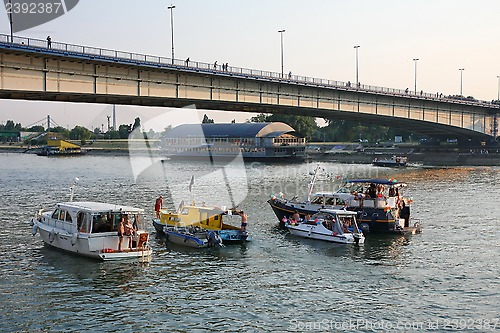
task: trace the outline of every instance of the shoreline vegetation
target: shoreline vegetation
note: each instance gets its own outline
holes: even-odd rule
[[[363,147],[356,143],[308,143],[307,160],[312,161],[348,163],[371,164],[374,158],[381,159],[390,158],[395,155],[408,155],[409,165],[436,166],[500,166],[500,149],[472,149],[452,147],[426,147],[408,144],[383,146],[377,147],[369,146]],[[158,140],[137,140],[137,147],[129,147],[129,140],[103,140],[93,142],[82,147],[86,155],[113,156],[127,156],[131,150],[136,154],[144,154],[150,156],[161,156]],[[0,145],[0,153],[36,153],[38,146],[30,146],[23,143],[5,143]]]

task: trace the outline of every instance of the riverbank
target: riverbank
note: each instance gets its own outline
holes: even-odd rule
[[[381,150],[357,151],[327,152],[309,152],[307,156],[307,160],[312,161],[329,161],[342,163],[365,164],[371,164],[374,158],[381,159],[389,159],[396,154],[407,156],[409,165],[442,166],[500,166],[500,152],[488,150],[471,150],[467,152],[438,150],[434,151],[417,151],[414,149],[393,150],[395,149],[379,149]],[[103,146],[88,146],[83,148],[87,155],[108,156],[125,156],[130,154],[131,150],[127,146],[115,147],[111,146],[107,147]],[[17,144],[8,144],[4,145],[0,145],[0,153],[36,153],[36,147],[31,147],[27,145]],[[158,149],[136,148],[132,150],[134,155],[156,156],[160,155]]]

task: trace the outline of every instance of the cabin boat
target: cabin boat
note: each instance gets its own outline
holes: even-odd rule
[[[323,209],[346,209],[358,213],[357,219],[360,228],[364,233],[407,234],[421,233],[421,226],[418,222],[411,225],[411,218],[410,211],[412,199],[404,196],[403,192],[407,185],[394,179],[360,179],[344,180],[342,185],[336,192],[318,192],[313,194],[313,189],[319,168],[317,168],[313,174],[305,200],[301,201],[296,198],[287,199],[282,195],[278,196],[272,195],[268,202],[280,222],[280,227],[284,228],[287,221],[297,212],[302,220],[308,215],[312,215]]]
[[[143,209],[120,205],[97,202],[75,202],[71,201],[58,203],[53,210],[40,210],[31,220],[33,235],[39,233],[45,244],[63,250],[80,255],[106,261],[133,258],[142,261],[149,261],[153,251],[148,244],[149,235],[145,228],[145,223],[143,215]],[[119,236],[117,231],[122,219],[131,221],[136,231],[128,235]]]
[[[165,226],[163,231],[166,235],[167,239],[171,242],[175,244],[195,248],[218,247],[222,247],[223,243],[222,239],[218,236],[217,231],[213,230],[208,230],[197,227],[185,227],[169,226]]]
[[[395,155],[388,159],[380,159],[375,158],[372,163],[374,166],[387,167],[405,167],[407,166],[408,158],[407,156],[399,156]]]
[[[302,237],[307,238],[345,244],[364,244],[365,238],[362,232],[358,227],[356,220],[356,212],[341,210],[323,209],[313,215],[310,219],[297,223],[287,223],[286,227],[290,232],[291,234]]]
[[[353,211],[357,212],[359,226],[365,234],[370,233],[409,234],[421,233],[421,224],[417,222],[411,225],[411,204],[413,201],[411,197],[405,197],[403,193],[407,186],[405,182],[400,182],[395,179],[353,179],[344,181],[346,182],[338,191],[351,194],[346,201],[347,209]]]
[[[225,244],[230,243],[246,242],[251,240],[249,233],[239,227],[224,222],[224,218],[228,219],[235,214],[233,210],[227,210],[217,207],[207,207],[194,205],[182,205],[182,203],[176,211],[165,209],[160,209],[160,218],[153,218],[153,225],[158,234],[165,234],[165,227],[197,227],[211,231],[217,231],[219,236]]]

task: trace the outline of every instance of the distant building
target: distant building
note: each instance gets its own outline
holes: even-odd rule
[[[209,158],[214,157],[233,158],[241,152],[244,159],[303,159],[305,155],[306,140],[303,136],[288,125],[280,122],[272,123],[247,123],[239,124],[235,123],[225,124],[187,124],[178,126],[168,131],[161,139],[161,146],[165,155],[172,158]]]

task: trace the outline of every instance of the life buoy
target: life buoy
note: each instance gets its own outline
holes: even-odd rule
[[[51,244],[55,239],[55,230],[53,229],[49,232],[48,237],[48,239]]]

